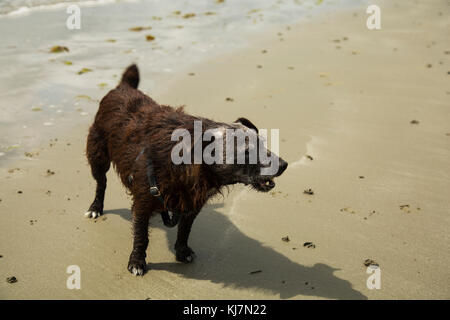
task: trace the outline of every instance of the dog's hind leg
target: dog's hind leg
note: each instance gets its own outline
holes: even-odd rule
[[[195,254],[193,250],[188,246],[188,240],[190,233],[192,225],[198,213],[189,213],[187,214],[183,214],[181,215],[178,227],[177,239],[175,245],[176,256],[176,260],[181,262],[188,263],[193,262]]]
[[[97,183],[96,188],[95,198],[85,215],[86,217],[95,219],[103,213],[104,198],[107,180],[106,174],[110,167],[110,160],[107,147],[107,142],[102,134],[99,133],[94,124],[91,128],[88,136],[86,153],[91,169],[92,176],[93,176]]]

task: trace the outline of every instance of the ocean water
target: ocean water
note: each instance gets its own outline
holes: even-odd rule
[[[57,137],[59,132],[67,130],[76,123],[92,121],[100,99],[116,85],[124,68],[131,63],[138,63],[145,81],[145,89],[152,91],[162,90],[170,79],[183,72],[189,72],[191,67],[216,55],[234,51],[249,45],[253,39],[271,30],[297,24],[301,21],[314,18],[320,12],[360,5],[364,1],[340,0],[226,0],[222,2],[215,0],[88,0],[75,2],[64,0],[0,0],[0,129],[0,164],[4,159],[20,157],[44,140]],[[66,11],[70,4],[77,4],[81,10],[81,28],[73,30],[67,28],[66,21],[69,15]],[[69,50],[61,53],[49,53],[53,46],[66,46]],[[144,27],[142,31],[129,31],[135,27]]]
[[[104,3],[114,2],[116,0],[80,0],[76,2],[72,0],[0,0],[0,15],[18,15],[28,13],[33,10],[45,10],[59,8],[63,7],[71,3],[74,3],[86,5],[98,5]]]

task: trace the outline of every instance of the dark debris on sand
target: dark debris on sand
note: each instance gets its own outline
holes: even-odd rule
[[[364,264],[366,267],[373,266],[379,267],[379,264],[373,260],[371,259],[366,259],[364,262]]]
[[[14,276],[10,276],[12,277],[9,277],[6,279],[7,283],[13,284],[14,283],[18,282],[17,278]]]
[[[260,273],[263,271],[261,270],[255,270],[248,273],[252,275],[255,274]]]
[[[303,247],[314,249],[316,247],[314,243],[312,242],[305,242],[303,245]]]

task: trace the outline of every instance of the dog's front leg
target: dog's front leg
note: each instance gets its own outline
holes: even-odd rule
[[[148,244],[148,225],[149,219],[151,212],[146,207],[139,204],[139,202],[134,202],[132,212],[133,236],[134,236],[133,243],[133,249],[130,256],[128,266],[128,270],[133,274],[137,276],[143,276],[146,270],[146,251]]]
[[[181,214],[181,215],[178,227],[177,239],[175,245],[176,256],[176,260],[181,262],[188,263],[192,262],[194,259],[194,252],[188,245],[188,240],[190,233],[192,225],[198,213],[197,211],[192,213],[186,213]]]

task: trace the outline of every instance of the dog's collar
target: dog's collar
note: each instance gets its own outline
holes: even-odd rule
[[[147,156],[146,172],[149,185],[149,191],[150,195],[158,199],[161,203],[163,207],[161,214],[162,219],[165,226],[169,227],[173,227],[177,225],[179,221],[180,216],[180,212],[171,210],[166,210],[165,207],[164,199],[158,187],[156,175],[154,173],[153,163],[150,157]],[[144,147],[137,156],[135,160],[136,162],[144,153],[147,148]],[[132,175],[131,178],[132,181]]]

